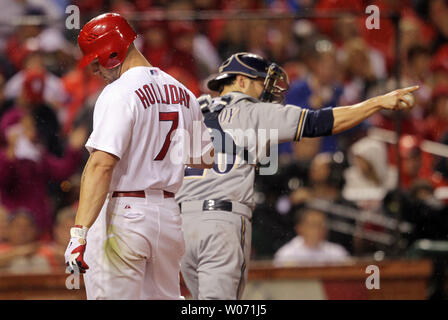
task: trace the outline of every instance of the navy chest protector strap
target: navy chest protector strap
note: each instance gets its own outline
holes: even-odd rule
[[[204,120],[205,125],[211,130],[211,138],[213,142],[216,156],[218,153],[225,154],[226,158],[226,163],[229,163],[229,161],[235,161],[235,156],[242,153],[242,157],[246,162],[248,159],[248,152],[246,148],[237,147],[231,135],[225,132],[222,128],[219,121],[219,117],[221,112],[227,105],[230,99],[225,99],[231,97],[224,97],[221,99],[223,103],[214,106],[213,110],[212,112],[208,106],[202,106],[201,109],[203,114]]]

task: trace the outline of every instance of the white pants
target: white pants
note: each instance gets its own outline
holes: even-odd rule
[[[84,276],[87,299],[181,299],[179,278],[180,266],[180,261],[184,252],[184,245],[179,208],[173,198],[164,198],[162,190],[151,190],[146,192],[146,198],[126,197],[107,198],[98,218],[88,232],[85,260],[89,267]]]

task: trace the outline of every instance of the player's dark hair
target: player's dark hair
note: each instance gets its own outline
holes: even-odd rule
[[[224,89],[225,86],[231,85],[235,82],[236,78],[236,75],[232,75],[220,81],[219,88],[218,87],[218,92],[221,94]]]

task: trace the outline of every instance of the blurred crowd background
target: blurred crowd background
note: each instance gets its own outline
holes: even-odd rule
[[[276,263],[294,260],[301,262],[326,263],[357,257],[373,257],[377,259],[408,255],[421,239],[437,241],[447,240],[448,228],[448,145],[448,3],[443,0],[392,0],[374,1],[352,0],[247,0],[235,1],[213,0],[77,0],[0,0],[0,273],[64,272],[63,254],[69,238],[69,229],[74,223],[82,169],[88,155],[83,145],[91,129],[93,105],[105,84],[86,70],[75,67],[80,54],[75,41],[79,31],[65,28],[66,7],[73,3],[80,8],[81,26],[92,17],[105,12],[119,12],[129,19],[139,35],[136,44],[150,62],[178,79],[197,95],[208,92],[205,85],[207,78],[217,71],[219,64],[233,53],[243,51],[256,53],[283,66],[289,75],[291,85],[284,102],[312,109],[349,105],[400,87],[419,85],[414,110],[398,113],[380,112],[347,133],[280,145],[279,170],[275,176],[258,176],[256,180],[256,207],[253,220],[253,259],[275,259]],[[365,8],[373,3],[381,12],[380,29],[367,29]],[[208,14],[210,19],[185,19],[196,14]],[[144,12],[158,19],[146,19]],[[245,14],[252,19],[238,19]]]

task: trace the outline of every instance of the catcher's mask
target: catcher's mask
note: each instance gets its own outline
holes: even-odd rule
[[[272,102],[283,103],[285,91],[289,88],[289,80],[287,75],[283,68],[255,54],[244,52],[234,54],[225,61],[222,64],[219,68],[219,73],[209,80],[207,84],[208,88],[213,91],[219,91],[220,88],[223,81],[228,78],[238,74],[246,76],[253,79],[259,78],[264,79],[264,89],[258,100],[265,102]]]

